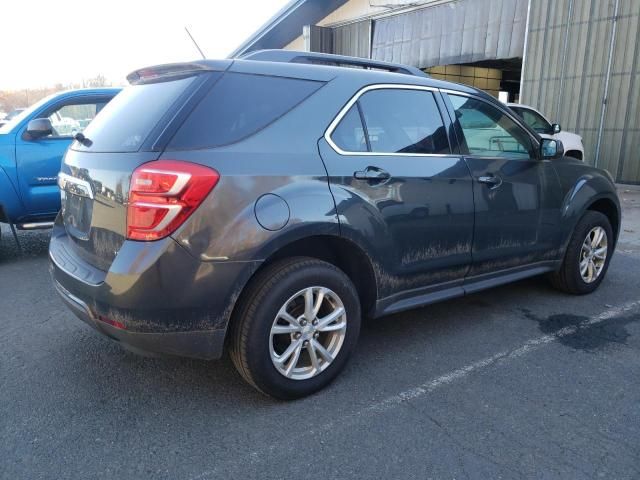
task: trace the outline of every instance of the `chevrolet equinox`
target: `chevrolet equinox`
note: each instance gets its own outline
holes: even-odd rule
[[[307,396],[327,385],[343,368],[355,347],[362,318],[378,317],[545,273],[555,287],[571,294],[586,294],[596,289],[605,276],[620,229],[620,206],[610,174],[563,155],[561,141],[541,137],[514,113],[486,93],[470,87],[431,79],[413,67],[340,56],[284,51],[258,51],[239,59],[164,65],[137,70],[128,76],[129,85],[108,104],[67,151],[58,180],[63,202],[49,243],[52,274],[57,291],[80,319],[133,351],[216,359],[227,349],[240,374],[257,389],[279,399]]]

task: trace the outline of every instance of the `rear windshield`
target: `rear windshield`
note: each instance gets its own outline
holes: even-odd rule
[[[171,140],[167,148],[171,150],[185,150],[210,148],[234,143],[259,131],[285,114],[321,87],[323,82],[289,78],[235,73],[226,73],[212,88],[193,111]]]
[[[169,109],[176,100],[194,80],[193,76],[177,80],[148,84],[134,85],[126,88],[107,104],[83,132],[84,136],[92,142],[89,146],[81,145],[78,141],[74,143],[73,149],[95,152],[131,152],[138,151],[158,122]]]

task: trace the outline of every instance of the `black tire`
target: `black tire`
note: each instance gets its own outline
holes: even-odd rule
[[[587,211],[579,221],[575,228],[567,248],[563,262],[559,270],[550,275],[550,279],[553,286],[558,289],[567,293],[578,295],[588,294],[596,290],[605,277],[613,251],[614,239],[611,225],[607,217],[602,213],[595,211]],[[580,256],[583,243],[588,233],[594,228],[599,226],[605,230],[607,238],[607,253],[603,268],[601,272],[593,282],[587,283],[582,277],[580,273]]]
[[[275,262],[257,274],[241,297],[239,305],[232,318],[229,347],[230,356],[236,368],[246,381],[264,394],[283,400],[288,400],[307,396],[325,387],[337,376],[344,367],[357,342],[361,320],[360,304],[357,292],[352,282],[340,269],[329,263],[308,257],[296,257]],[[338,295],[344,306],[347,322],[343,343],[336,356],[323,371],[308,379],[300,380],[288,378],[278,371],[272,361],[270,351],[270,331],[278,312],[291,296],[302,290],[312,286],[317,286],[329,288]]]

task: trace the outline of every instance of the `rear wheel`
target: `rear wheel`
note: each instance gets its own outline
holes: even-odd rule
[[[578,223],[567,248],[561,269],[551,275],[551,282],[557,288],[568,293],[577,294],[586,294],[596,290],[602,281],[607,271],[613,248],[613,235],[611,226],[607,217],[600,212],[592,211],[587,211]]]
[[[322,388],[332,381],[343,368],[356,344],[360,326],[360,307],[357,292],[349,278],[334,265],[315,259],[299,257],[277,262],[260,272],[250,285],[233,319],[230,347],[231,358],[240,374],[253,386],[264,393],[280,399],[293,399],[308,395]]]

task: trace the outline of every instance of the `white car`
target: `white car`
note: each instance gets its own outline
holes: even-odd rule
[[[507,106],[520,116],[524,121],[528,125],[538,133],[541,137],[558,139],[562,142],[565,151],[565,155],[576,158],[580,160],[584,160],[584,149],[581,137],[574,133],[562,131],[560,125],[549,122],[545,116],[534,108],[530,106],[514,103],[507,103]]]
[[[74,136],[82,130],[78,121],[72,118],[63,116],[58,112],[54,112],[49,118],[51,122],[53,130],[56,136]]]

